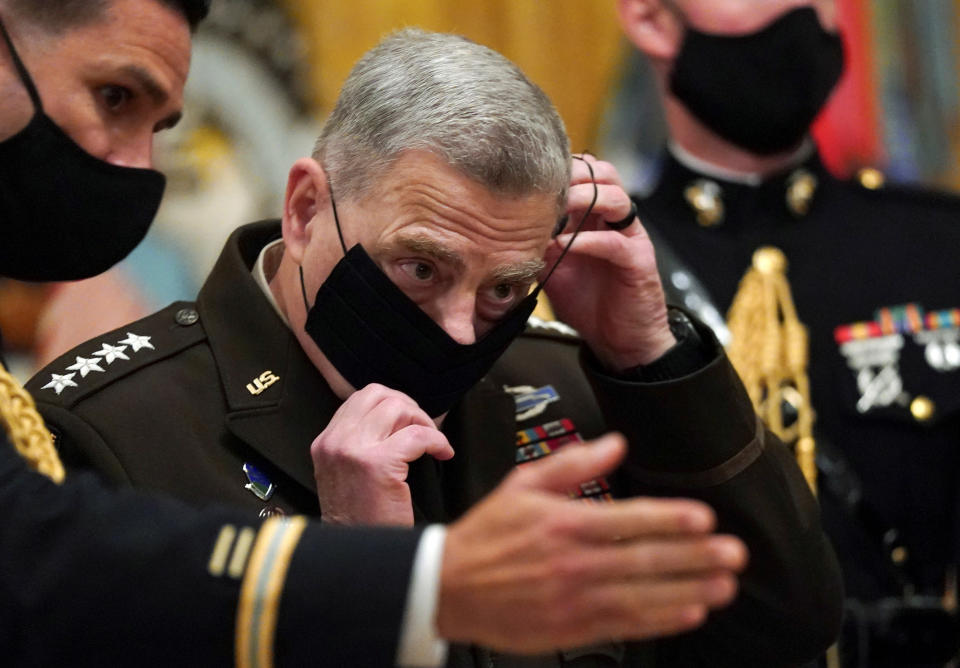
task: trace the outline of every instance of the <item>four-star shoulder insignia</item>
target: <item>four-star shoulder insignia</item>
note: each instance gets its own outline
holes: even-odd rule
[[[75,354],[75,362],[65,368],[72,373],[64,374],[51,373],[52,379],[40,389],[51,389],[59,396],[67,387],[80,387],[73,379],[79,372],[81,379],[93,372],[105,373],[105,369],[101,365],[110,365],[119,360],[129,361],[128,349],[132,355],[144,349],[155,349],[150,340],[151,336],[141,336],[131,332],[127,332],[127,337],[114,345],[104,342],[100,343],[101,349],[91,353],[89,358]]]
[[[58,396],[67,387],[75,387],[79,386],[71,379],[77,374],[73,373],[62,375],[52,373],[52,380],[41,389],[53,389]]]

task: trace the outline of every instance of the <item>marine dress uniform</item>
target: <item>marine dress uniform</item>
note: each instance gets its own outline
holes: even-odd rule
[[[612,427],[624,432],[632,446],[627,463],[612,479],[588,482],[574,493],[593,500],[641,494],[702,497],[718,511],[722,530],[740,535],[752,550],[738,601],[699,631],[652,645],[606,646],[579,654],[531,660],[493,655],[477,648],[452,648],[450,666],[647,665],[648,658],[671,665],[788,665],[809,656],[830,642],[839,620],[839,576],[832,553],[819,525],[817,507],[785,447],[762,427],[727,360],[706,327],[690,325],[710,360],[701,370],[682,378],[643,382],[604,375],[575,337],[558,325],[531,327],[450,413],[442,426],[457,455],[447,463],[425,457],[411,464],[408,477],[417,521],[452,521],[496,485],[513,466],[547,454],[569,442],[594,437]],[[93,467],[118,484],[167,491],[194,503],[225,501],[248,509],[251,515],[319,514],[309,447],[340,404],[250,273],[263,247],[280,236],[278,221],[242,227],[232,235],[195,303],[181,303],[91,341],[62,356],[30,381],[46,420],[56,434],[67,465]],[[394,557],[385,550],[377,563],[388,564]]]
[[[840,181],[828,173],[815,153],[793,168],[759,182],[744,183],[705,174],[667,153],[661,180],[650,196],[636,199],[641,219],[655,240],[668,301],[683,303],[709,317],[727,310],[755,250],[771,244],[784,252],[798,317],[809,328],[811,389],[818,441],[840,457],[820,459],[825,526],[841,557],[850,604],[847,613],[850,665],[921,665],[941,640],[955,648],[956,625],[941,612],[955,605],[960,522],[960,270],[955,256],[960,248],[960,199],[948,195],[884,186],[881,173],[865,169],[856,181]],[[896,620],[895,608],[909,601],[917,604],[917,625],[927,637],[911,636]]]

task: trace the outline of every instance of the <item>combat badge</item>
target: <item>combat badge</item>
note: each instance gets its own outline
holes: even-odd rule
[[[504,386],[504,390],[514,398],[516,409],[516,418],[518,422],[540,415],[546,410],[547,405],[559,400],[559,395],[551,384],[538,388],[530,386]]]
[[[268,478],[268,477],[253,465],[249,463],[244,463],[243,470],[249,482],[244,487],[262,501],[268,501],[274,494],[276,487]]]

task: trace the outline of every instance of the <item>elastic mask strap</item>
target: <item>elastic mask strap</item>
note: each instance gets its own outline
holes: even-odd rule
[[[332,190],[332,186],[329,182],[329,175],[328,177],[328,187],[330,194],[331,205],[338,236],[344,255],[348,254],[341,228],[335,201]],[[306,293],[303,269],[301,264],[299,267],[299,274],[301,289],[305,308],[308,312],[310,308]]]
[[[332,185],[329,184],[329,176],[328,178],[328,186],[333,214],[336,228],[343,252],[346,256],[347,250],[342,232],[341,226],[339,221],[337,209],[334,196],[332,190]]]
[[[305,289],[304,275],[302,265],[299,268],[299,276],[302,293],[305,309],[309,312],[309,306]]]
[[[39,94],[31,77],[19,56],[7,31],[1,19],[0,21],[0,31],[5,41],[16,69],[37,111],[43,111],[43,106]]]
[[[543,288],[557,267],[569,250],[579,233],[586,219],[590,216],[598,198],[598,187],[595,178],[594,170],[589,162],[585,160],[580,156],[574,154],[573,158],[584,162],[588,169],[593,187],[593,197],[588,207],[577,224],[569,241],[562,251],[560,255],[545,277],[535,289],[533,294],[539,293]],[[563,228],[559,225],[556,234],[561,233]],[[565,223],[566,217],[560,221]]]

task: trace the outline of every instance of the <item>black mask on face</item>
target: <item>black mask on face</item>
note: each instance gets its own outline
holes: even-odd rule
[[[301,265],[300,278],[307,315],[305,330],[327,358],[352,386],[359,389],[374,381],[408,395],[431,417],[440,416],[485,375],[510,344],[523,330],[536,305],[537,297],[550,275],[484,335],[472,344],[458,343],[385,275],[359,244],[346,251],[334,200],[331,193],[333,214],[344,255],[321,286],[312,307],[308,304]],[[594,206],[592,202],[576,229],[574,237]],[[572,237],[556,264],[573,242]]]
[[[91,156],[79,146],[45,114],[35,85],[19,57],[1,21],[0,32],[5,40],[17,71],[31,98],[35,111],[33,118],[21,131],[0,143],[0,275],[23,280],[74,280],[97,275],[126,257],[144,237],[159,207],[165,184],[164,175],[152,170],[116,166]]]
[[[803,7],[788,12],[758,32],[741,36],[724,36],[700,32],[688,26],[683,44],[674,65],[670,80],[670,90],[700,121],[723,138],[756,154],[768,155],[786,151],[798,145],[828,98],[843,70],[843,44],[838,33],[824,30],[813,7]]]

